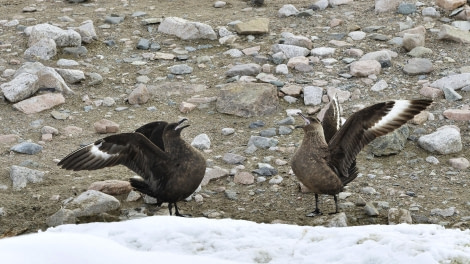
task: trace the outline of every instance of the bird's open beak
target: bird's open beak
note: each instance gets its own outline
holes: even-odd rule
[[[189,121],[188,120],[187,118],[183,118],[183,119],[179,121],[177,127],[176,125],[175,130],[181,130],[185,128],[191,126],[188,124],[182,125],[185,121]]]
[[[300,112],[297,114],[302,117],[302,118],[305,122],[305,125],[309,125],[310,124],[310,120],[304,115]]]

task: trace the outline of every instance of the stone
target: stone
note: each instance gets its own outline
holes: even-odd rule
[[[276,136],[276,129],[274,128],[270,128],[260,131],[260,136],[265,137],[272,137]]]
[[[80,70],[68,69],[55,69],[56,72],[59,73],[62,78],[68,83],[73,83],[71,84],[79,83],[84,80],[85,80],[85,76],[84,72]]]
[[[98,39],[94,26],[94,25],[92,20],[86,20],[82,22],[79,27],[73,29],[75,30],[80,34],[82,41],[83,42],[88,44]]]
[[[89,73],[88,72],[87,76],[90,80],[91,81],[87,84],[90,86],[98,85],[102,83],[103,82],[103,78],[100,74],[93,72]]]
[[[231,153],[226,153],[222,158],[226,163],[231,164],[243,164],[243,163],[246,159],[246,157],[237,154]]]
[[[114,197],[110,195],[94,190],[89,190],[82,193],[64,205],[62,209],[70,210],[64,214],[70,219],[98,215],[103,213],[117,210],[120,206],[120,202]],[[60,211],[50,217],[57,217],[57,214],[63,214],[65,213]]]
[[[464,31],[470,31],[470,21],[454,21],[450,24],[454,27],[458,29],[460,29]]]
[[[33,85],[35,89],[39,89],[44,88],[49,89],[53,89],[59,92],[62,92],[66,94],[72,94],[74,93],[68,86],[65,81],[55,69],[50,67],[45,66],[39,62],[26,62],[15,72],[14,78],[17,78],[20,74],[27,73],[32,74],[37,76],[37,81]]]
[[[24,57],[33,60],[39,58],[43,60],[49,60],[53,58],[57,53],[57,46],[54,40],[46,38],[42,38],[35,42],[27,48],[24,52]]]
[[[193,68],[186,64],[182,64],[178,65],[174,65],[169,67],[170,72],[173,74],[178,75],[189,74],[193,72]]]
[[[422,9],[422,15],[425,16],[437,18],[440,17],[440,12],[438,11],[433,7],[426,7]]]
[[[229,69],[225,74],[227,77],[231,77],[239,75],[244,76],[242,75],[249,76],[254,76],[260,73],[261,71],[261,66],[257,64],[253,63],[248,63],[250,64],[244,64],[236,65]]]
[[[466,158],[462,157],[458,157],[460,158],[453,158],[449,159],[449,162],[450,166],[456,169],[461,170],[466,170],[470,165],[470,163]]]
[[[442,97],[444,94],[444,92],[440,89],[438,89],[426,86],[419,90],[421,95],[422,95],[429,98],[434,99]]]
[[[317,105],[321,104],[322,100],[323,93],[323,89],[321,87],[313,86],[307,86],[303,88],[304,100],[304,104],[307,105]]]
[[[446,87],[453,90],[458,90],[470,85],[470,73],[464,73],[460,74],[450,75],[439,79],[430,84],[431,87],[438,88],[442,90],[445,86]]]
[[[150,47],[150,40],[143,38],[141,38],[138,42],[136,46],[137,49],[144,50],[148,50]]]
[[[361,55],[360,61],[369,60],[374,60],[378,61],[381,65],[383,69],[384,67],[384,65],[391,65],[392,56],[396,57],[398,55],[397,54],[389,50],[382,50],[378,51],[370,52],[362,56]]]
[[[388,211],[388,224],[391,225],[404,224],[402,223],[408,224],[412,224],[412,220],[411,213],[409,210],[396,208],[390,208]]]
[[[217,179],[229,175],[229,171],[225,169],[223,169],[219,167],[214,166],[213,168],[206,168],[206,172],[203,179],[201,183],[201,186],[204,186],[208,184],[210,180],[215,179]]]
[[[35,43],[42,39],[53,39],[58,47],[77,47],[81,45],[82,40],[80,34],[72,29],[64,30],[56,26],[51,25],[46,23],[42,24],[39,24],[25,29],[25,33],[29,36],[28,46],[30,47]]]
[[[438,35],[438,39],[442,39],[455,41],[460,43],[469,44],[470,42],[470,32],[460,29],[454,27],[449,25],[443,24],[440,30]]]
[[[434,53],[433,52],[431,49],[425,47],[419,46],[412,49],[412,50],[408,52],[408,55],[414,57],[422,57],[426,55],[430,55]]]
[[[179,111],[183,113],[188,113],[195,109],[196,109],[197,105],[191,103],[185,102],[183,100],[179,106]]]
[[[237,172],[234,177],[233,181],[236,183],[242,184],[245,185],[249,185],[254,183],[254,175],[249,172],[243,171],[241,172]]]
[[[248,142],[248,146],[253,145],[258,148],[264,149],[268,149],[268,148],[277,146],[278,142],[278,140],[273,138],[269,138],[260,136],[251,136]]]
[[[359,60],[361,61],[356,61],[350,64],[350,74],[357,77],[366,77],[373,74],[377,75],[380,73],[381,69],[381,65],[378,61],[374,60]]]
[[[375,0],[375,12],[380,13],[392,11],[395,11],[398,7],[402,1],[400,0]]]
[[[274,72],[277,74],[287,75],[289,73],[288,66],[285,64],[281,64],[277,65]]]
[[[403,47],[408,51],[410,51],[416,47],[421,46],[425,46],[425,38],[424,34],[417,34],[405,33],[403,36]]]
[[[143,104],[147,103],[150,98],[150,94],[145,84],[138,84],[136,88],[129,94],[128,99],[129,104],[133,105],[136,104]]]
[[[49,227],[53,227],[65,224],[74,224],[77,222],[77,218],[75,216],[74,212],[71,210],[63,208],[61,208],[61,209],[46,219],[46,223]]]
[[[429,156],[425,158],[426,162],[436,165],[439,164],[439,160],[435,157],[433,156]]]
[[[310,9],[315,10],[324,10],[328,7],[329,3],[328,0],[314,0],[312,5],[309,6]]]
[[[192,146],[198,149],[203,150],[210,149],[211,143],[209,136],[207,134],[203,133],[196,136],[191,143],[191,147]]]
[[[466,0],[436,0],[436,4],[440,7],[449,11],[452,10],[456,9],[456,8],[461,6],[465,4],[466,2]]]
[[[394,130],[394,131],[383,136],[381,136],[375,139],[370,143],[367,146],[370,152],[376,156],[385,156],[394,154],[398,154],[400,151],[404,149],[405,145],[410,134],[409,129],[407,125],[403,125],[398,129]]]
[[[333,55],[334,54],[336,49],[335,48],[327,47],[317,47],[319,48],[315,48],[310,51],[311,55],[314,56],[324,57]]]
[[[312,49],[313,45],[313,44],[312,40],[304,36],[297,35],[294,35],[284,38],[284,43],[282,44],[289,45],[293,45],[306,48],[308,49]]]
[[[271,49],[273,53],[283,52],[287,59],[295,57],[305,56],[309,55],[310,51],[310,50],[306,48],[293,45],[279,44],[275,44],[271,46]]]
[[[230,114],[242,117],[247,117],[260,116],[272,114],[278,110],[279,104],[277,93],[277,89],[273,85],[261,83],[231,83],[220,90],[217,98],[216,105],[217,111],[221,113]]]
[[[457,101],[462,99],[462,96],[459,94],[454,90],[446,86],[447,87],[443,87],[442,90],[444,93],[445,99],[448,101]]]
[[[48,93],[29,98],[13,105],[13,109],[14,108],[26,114],[37,113],[54,107],[61,104],[65,103],[65,99],[62,94],[54,93]]]
[[[466,121],[470,121],[470,110],[468,109],[448,109],[444,111],[443,114],[447,119],[453,120]]]
[[[243,52],[238,49],[230,49],[228,50],[223,53],[224,55],[228,55],[233,58],[238,58],[244,55]]]
[[[296,68],[296,66],[301,64],[305,65],[309,65],[309,61],[310,62],[308,58],[303,56],[297,56],[299,57],[294,57],[289,59],[287,63],[287,67],[292,68]]]
[[[381,79],[383,80],[380,80],[371,87],[371,90],[376,92],[381,91],[387,88],[388,88],[388,84],[385,80]]]
[[[351,32],[347,35],[353,40],[358,41],[364,39],[366,37],[366,33],[362,31],[354,31],[352,32]]]
[[[413,58],[408,61],[408,62],[403,68],[403,70],[406,74],[411,75],[415,75],[426,74],[432,72],[434,68],[432,63],[429,59],[421,58]]]
[[[452,126],[444,126],[439,128],[434,132],[430,134],[419,137],[418,141],[418,145],[424,149],[432,153],[443,154],[448,154],[457,153],[461,151],[463,146],[462,145],[460,131],[456,128]]]
[[[35,170],[24,167],[14,165],[10,167],[10,179],[12,180],[13,184],[13,189],[17,191],[22,189],[25,188],[28,183],[37,183],[42,182],[45,175],[45,172],[39,171],[40,170]]]
[[[267,18],[258,18],[245,22],[237,23],[234,27],[234,28],[239,35],[260,35],[264,34],[269,33],[269,19]]]
[[[222,134],[222,135],[226,136],[231,135],[235,133],[235,129],[233,128],[222,128],[221,132]]]
[[[400,3],[398,7],[397,12],[399,14],[405,15],[409,15],[415,13],[417,9],[416,5],[413,3],[406,3],[402,2],[404,3]]]
[[[124,16],[110,15],[112,16],[106,16],[104,22],[108,24],[119,24],[123,22],[125,18]]]
[[[38,79],[38,78],[35,74],[25,73],[22,73],[15,78],[8,82],[1,84],[0,87],[6,99],[11,102],[15,103],[27,98],[34,94],[39,88],[35,85]]]
[[[269,180],[269,184],[280,184],[283,180],[283,179],[280,175],[276,175],[274,176]]]
[[[293,16],[297,15],[299,12],[295,6],[291,4],[286,4],[281,7],[278,12],[278,16],[282,18],[282,17],[286,17]]]
[[[117,133],[119,130],[119,124],[116,123],[112,121],[106,119],[102,119],[94,123],[94,125],[93,125],[96,132],[101,134],[112,133]]]
[[[448,207],[450,208],[442,209],[439,208],[431,209],[431,215],[436,215],[444,217],[448,217],[453,216],[456,212],[456,211],[455,207]]]
[[[133,188],[132,187],[129,181],[115,180],[107,180],[103,181],[93,182],[88,188],[88,190],[94,190],[102,192],[106,194],[113,195],[127,194],[127,193],[131,192]]]
[[[192,22],[182,18],[174,17],[165,17],[158,27],[158,32],[176,36],[184,40],[206,39],[213,40],[217,39],[217,35],[210,25],[197,22]]]
[[[367,215],[370,216],[378,216],[379,214],[378,210],[370,203],[366,203],[365,207],[364,205],[364,210]]]

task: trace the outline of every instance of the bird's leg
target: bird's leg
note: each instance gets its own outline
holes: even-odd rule
[[[178,210],[177,204],[175,203],[174,202],[175,208],[175,216],[186,217],[192,216],[190,215],[180,214]]]
[[[329,213],[332,214],[337,214],[339,212],[338,207],[337,195],[333,195],[335,204],[335,212],[333,213]]]
[[[168,207],[170,216],[172,215],[172,206],[173,208],[172,203],[168,203]],[[176,214],[178,214],[178,211],[176,207]]]
[[[315,203],[316,209],[310,213],[305,216],[309,217],[313,217],[318,215],[322,215],[322,213],[319,208],[318,205],[318,194],[315,193]]]

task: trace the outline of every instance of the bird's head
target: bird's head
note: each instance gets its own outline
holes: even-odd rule
[[[188,121],[188,119],[186,118],[184,118],[177,122],[168,124],[165,128],[164,133],[168,135],[173,135],[178,136],[180,135],[182,130],[185,128],[191,126],[188,124],[182,124],[186,121]]]
[[[294,127],[297,128],[301,128],[305,129],[309,127],[316,127],[317,125],[321,125],[321,123],[319,119],[315,117],[311,116],[306,116],[300,112],[298,114],[304,121],[304,125],[298,125]]]

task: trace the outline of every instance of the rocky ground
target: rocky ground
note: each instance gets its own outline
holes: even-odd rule
[[[456,36],[440,38],[443,25],[466,27],[465,23],[451,24],[459,19],[451,15],[461,1],[436,1],[455,2],[457,6],[438,5],[426,0],[398,7],[399,1],[329,1],[342,5],[323,6],[324,1],[318,1],[314,11],[310,8],[315,1],[266,1],[262,7],[253,6],[250,1],[233,0],[214,8],[214,1],[87,1],[83,3],[70,3],[66,1],[0,0],[2,15],[0,22],[0,84],[4,85],[13,80],[15,72],[27,62],[36,61],[53,68],[77,70],[79,81],[74,83],[64,77],[73,94],[62,87],[65,103],[58,99],[57,106],[35,113],[26,114],[25,109],[13,104],[5,92],[0,107],[0,165],[0,236],[11,236],[47,228],[48,219],[74,198],[86,191],[92,183],[105,180],[126,180],[134,174],[123,166],[95,171],[72,172],[59,169],[55,164],[71,151],[104,136],[96,132],[94,122],[105,119],[115,122],[121,132],[129,132],[148,122],[156,120],[176,121],[183,117],[189,118],[191,125],[182,135],[189,142],[204,132],[210,140],[210,147],[203,150],[211,175],[221,176],[204,185],[195,198],[179,204],[182,212],[197,217],[235,218],[267,223],[280,222],[302,225],[327,225],[347,221],[347,225],[389,224],[389,214],[397,210],[411,215],[413,223],[437,223],[450,227],[466,228],[470,220],[470,195],[468,191],[468,163],[467,159],[448,160],[469,157],[469,90],[470,44],[467,28]],[[409,140],[399,154],[377,157],[367,148],[359,154],[357,162],[361,174],[340,196],[341,210],[344,214],[311,218],[305,216],[314,206],[313,194],[300,192],[299,183],[291,172],[288,162],[302,138],[302,131],[291,128],[302,121],[296,118],[293,125],[286,113],[291,109],[314,113],[327,103],[326,92],[341,94],[343,116],[348,116],[362,106],[389,99],[434,97],[434,103],[427,114],[409,125]],[[224,113],[214,100],[228,84],[241,80],[261,83],[279,92],[278,105],[271,114],[246,117]],[[42,59],[31,53],[27,27],[48,23],[64,29],[78,27],[86,20],[92,20],[97,38],[81,43],[87,50],[57,47],[57,54]],[[261,18],[261,31],[268,20],[269,33],[238,34],[236,40],[219,36],[186,40],[158,31],[160,21],[168,17],[177,17],[211,26],[216,33],[235,32],[234,22]],[[155,214],[167,214],[166,208],[160,210],[140,199],[128,201],[128,192],[115,196],[120,202],[112,211],[82,218],[77,221],[111,221]],[[308,54],[302,54],[299,62],[290,61],[272,45],[288,42],[293,36],[284,32],[292,32],[295,40],[307,46]],[[418,138],[433,133],[444,125],[456,125],[436,141],[446,154],[440,154],[419,146]],[[269,128],[285,131],[268,138],[278,143],[270,149],[250,148],[249,140]],[[372,55],[372,60],[380,62],[377,69],[371,61],[354,72],[352,64],[364,54],[384,50],[386,55]],[[43,149],[32,155],[19,153],[11,148],[22,142],[39,144]],[[252,171],[259,169],[259,163],[269,163],[277,172],[276,176],[260,175]],[[322,195],[321,206],[325,212],[335,210],[332,197]],[[230,164],[223,158],[229,152],[245,158],[241,165]],[[463,147],[455,149],[446,141],[455,132]],[[237,65],[241,66],[245,77],[225,75]],[[415,45],[428,48],[415,50],[423,60],[413,60],[409,52]],[[58,66],[59,59],[74,60],[78,66]],[[19,165],[22,183],[11,181]],[[239,184],[235,171],[246,177],[249,184]],[[417,29],[412,36],[399,34],[405,29]],[[435,81],[453,76],[457,79],[444,79],[442,88]],[[27,107],[38,107],[39,103],[25,101]],[[258,121],[265,123],[263,127],[249,128]],[[39,93],[43,95],[51,91],[42,89]]]

